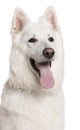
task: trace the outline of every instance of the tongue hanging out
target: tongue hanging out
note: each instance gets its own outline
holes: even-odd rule
[[[40,72],[40,83],[42,87],[46,89],[51,88],[53,87],[55,82],[54,79],[54,78],[50,69],[50,64],[49,63],[45,65],[41,64],[38,66],[38,68]]]

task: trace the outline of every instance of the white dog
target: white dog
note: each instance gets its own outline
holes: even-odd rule
[[[64,128],[64,98],[62,88],[61,88],[63,76],[63,50],[62,39],[60,30],[54,9],[53,7],[49,7],[44,14],[40,19],[38,23],[32,23],[26,15],[22,9],[18,8],[15,11],[13,19],[11,31],[13,44],[12,43],[12,48],[10,58],[10,70],[9,77],[7,81],[4,86],[0,110],[0,130],[63,130]]]

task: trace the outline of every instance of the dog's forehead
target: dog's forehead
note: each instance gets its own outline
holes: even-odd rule
[[[53,32],[53,28],[52,27],[48,22],[39,22],[37,23],[31,23],[27,26],[25,28],[25,32],[31,34],[40,34],[40,35],[44,33],[47,34],[52,33]]]

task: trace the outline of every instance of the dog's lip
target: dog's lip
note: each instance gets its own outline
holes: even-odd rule
[[[44,67],[49,64],[51,68],[51,61],[38,62],[32,58],[30,58],[30,63],[33,69],[34,69],[38,74],[40,78],[40,71],[39,68],[38,70],[39,66],[44,66]]]
[[[35,63],[35,60],[32,58],[30,58],[30,63],[32,67],[38,74],[40,77],[40,72]]]

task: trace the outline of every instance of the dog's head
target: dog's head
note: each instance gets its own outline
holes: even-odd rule
[[[57,20],[55,12],[53,8],[54,7],[49,7],[44,14],[40,19],[38,23],[34,23],[30,21],[28,17],[24,12],[22,9],[18,8],[15,11],[13,19],[11,33],[12,33],[13,43],[11,54],[11,76],[14,81],[20,83],[18,82],[25,84],[29,87],[34,86],[41,86],[46,89],[51,88],[60,84],[62,78],[63,64],[63,53],[62,40],[59,26]]]

